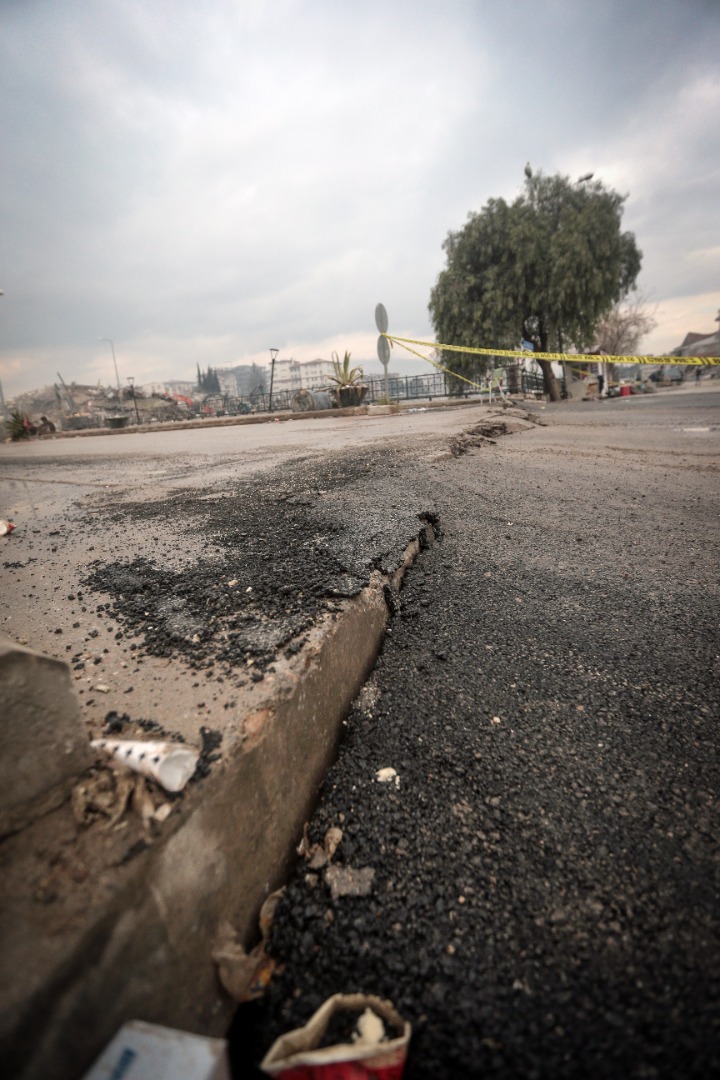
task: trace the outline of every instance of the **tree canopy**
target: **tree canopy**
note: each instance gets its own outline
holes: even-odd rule
[[[198,388],[208,393],[220,393],[221,389],[219,380],[216,369],[208,366],[207,371],[203,373],[198,363],[197,368],[197,380]]]
[[[522,339],[532,342],[537,351],[563,351],[572,345],[579,349],[593,346],[598,321],[634,287],[642,260],[633,234],[620,229],[625,197],[597,182],[572,182],[567,176],[545,176],[527,169],[524,190],[511,204],[501,198],[489,200],[480,212],[471,212],[463,229],[449,233],[443,245],[448,262],[431,293],[429,308],[438,339],[444,343],[479,347],[516,348]],[[478,375],[488,364],[473,354],[447,352],[443,358],[448,367],[463,374]],[[541,361],[546,390],[554,400],[560,395],[549,361]]]

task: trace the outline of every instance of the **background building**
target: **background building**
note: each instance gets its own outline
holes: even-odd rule
[[[717,331],[709,334],[705,333],[688,332],[681,345],[672,350],[671,355],[680,357],[687,356],[701,356],[716,357],[720,356],[720,343]]]
[[[330,377],[334,375],[334,367],[332,361],[318,358],[310,361],[300,362],[291,358],[275,360],[274,386],[274,392],[287,390],[293,392],[302,389],[312,389],[328,385]]]

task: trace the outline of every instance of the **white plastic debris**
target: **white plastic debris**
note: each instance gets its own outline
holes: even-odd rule
[[[11,522],[4,519],[0,519],[0,536],[8,534],[16,528],[15,524]]]
[[[90,743],[94,748],[106,754],[113,762],[127,767],[158,782],[168,792],[180,792],[195,771],[199,757],[197,752],[177,743],[105,739],[99,739]]]
[[[400,787],[400,778],[395,769],[391,767],[386,767],[378,770],[376,776],[377,781],[381,783],[388,783],[394,780],[396,787]]]
[[[206,1037],[136,1020],[124,1025],[84,1076],[82,1080],[110,1080],[121,1077],[125,1080],[159,1080],[163,1077],[171,1077],[175,1080],[230,1080],[227,1040]]]

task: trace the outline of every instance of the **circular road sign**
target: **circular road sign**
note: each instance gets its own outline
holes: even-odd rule
[[[387,338],[381,335],[378,339],[377,346],[377,350],[379,358],[384,365],[389,364],[390,358],[390,346]]]
[[[375,320],[378,331],[382,334],[387,332],[388,328],[388,317],[384,304],[380,303],[376,305],[375,314]]]

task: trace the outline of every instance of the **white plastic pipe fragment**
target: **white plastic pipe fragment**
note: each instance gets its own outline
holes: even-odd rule
[[[104,753],[115,762],[154,780],[169,792],[178,792],[182,790],[195,771],[200,756],[197,752],[177,743],[128,740],[100,739],[92,741],[92,747]]]

